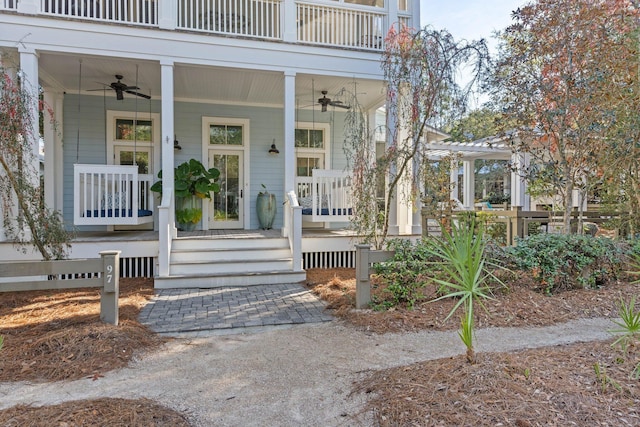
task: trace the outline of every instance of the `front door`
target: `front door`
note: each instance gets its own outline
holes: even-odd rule
[[[218,181],[220,185],[220,192],[213,194],[209,206],[209,229],[242,229],[244,226],[243,203],[243,190],[244,186],[243,177],[244,172],[243,169],[244,151],[238,150],[223,150],[209,149],[208,162],[209,168],[214,167],[220,171],[220,177]]]

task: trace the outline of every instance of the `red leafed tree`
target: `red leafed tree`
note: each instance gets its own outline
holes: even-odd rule
[[[456,42],[448,32],[425,29],[418,31],[402,26],[398,30],[392,28],[386,38],[382,61],[387,87],[387,116],[386,137],[387,145],[384,153],[376,157],[374,135],[369,130],[363,113],[358,107],[357,99],[351,99],[349,104],[355,107],[348,112],[345,129],[347,154],[353,171],[353,191],[354,213],[351,223],[358,235],[363,236],[366,243],[372,243],[378,250],[382,247],[388,234],[390,211],[396,197],[408,203],[421,196],[422,182],[421,169],[427,162],[426,134],[429,127],[442,127],[464,113],[468,97],[488,63],[488,52],[484,40],[476,42]],[[472,78],[465,83],[461,77],[461,69],[466,69]],[[384,181],[384,189],[379,185]]]
[[[508,115],[516,119],[521,130],[510,139],[514,151],[529,153],[532,160],[531,166],[522,172],[532,183],[545,185],[561,197],[564,210],[564,231],[570,233],[570,215],[573,203],[572,194],[575,189],[583,196],[602,175],[599,160],[607,150],[607,139],[612,129],[619,125],[621,103],[628,102],[627,94],[637,77],[629,74],[629,64],[637,64],[637,53],[629,42],[637,30],[637,11],[630,0],[539,0],[514,11],[514,23],[500,34],[502,43],[495,74],[496,101]]]
[[[33,149],[33,141],[38,139],[38,135],[34,135],[39,126],[33,122],[39,119],[31,113],[37,101],[30,90],[29,83],[20,78],[13,79],[4,69],[0,68],[0,201],[2,205],[3,223],[6,236],[25,252],[28,245],[33,245],[40,253],[44,260],[64,259],[69,248],[70,235],[65,229],[61,215],[56,211],[52,211],[44,205]],[[39,107],[44,107],[42,102]]]

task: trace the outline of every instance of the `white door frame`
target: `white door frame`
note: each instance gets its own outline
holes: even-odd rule
[[[125,148],[132,149],[140,148],[140,151],[151,149],[151,155],[149,169],[149,173],[155,179],[160,169],[160,160],[161,150],[160,143],[161,139],[160,122],[160,114],[156,113],[112,110],[107,110],[106,115],[106,164],[111,165],[115,164],[117,148]],[[117,119],[137,120],[141,121],[151,120],[152,124],[152,141],[136,141],[135,147],[133,141],[123,142],[116,140],[115,124]],[[144,224],[139,226],[127,226],[121,225],[117,226],[118,230],[129,230],[144,229],[148,228],[151,224]],[[158,215],[155,214],[152,228],[157,230],[158,224]],[[114,231],[116,227],[111,225],[107,226],[107,231]]]
[[[250,206],[250,184],[249,180],[250,176],[250,148],[249,144],[250,138],[250,120],[241,118],[216,117],[202,116],[202,156],[203,162],[207,168],[212,167],[208,165],[209,150],[214,149],[220,151],[243,151],[243,162],[242,166],[243,172],[242,204],[243,218],[240,219],[242,229],[249,229],[251,221]],[[209,126],[213,124],[216,125],[230,125],[243,127],[243,137],[242,146],[234,145],[209,145]],[[203,229],[208,231],[213,224],[209,224],[209,207],[210,203],[203,203]]]

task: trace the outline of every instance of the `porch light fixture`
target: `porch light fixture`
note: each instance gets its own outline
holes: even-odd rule
[[[272,143],[270,148],[268,151],[269,154],[271,155],[275,155],[279,154],[279,150],[276,147],[275,143],[275,139],[273,139],[273,143]]]
[[[174,135],[174,150],[180,151],[182,148],[179,144],[179,142],[176,135]]]

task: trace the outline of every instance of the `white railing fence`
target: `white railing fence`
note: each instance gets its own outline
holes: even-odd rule
[[[132,166],[82,164],[75,164],[74,169],[74,225],[136,225],[153,221],[153,196],[150,189],[153,176],[148,174],[138,174],[138,166]]]
[[[281,38],[281,1],[277,0],[180,0],[178,4],[178,17],[177,28],[227,34],[243,35],[275,39]]]
[[[13,10],[17,9],[17,6],[18,0],[0,0],[0,10]]]
[[[386,12],[381,12],[357,9],[353,7],[339,7],[313,3],[297,2],[296,18],[297,22],[297,39],[302,42],[326,45],[360,48],[379,50],[383,49],[383,41],[388,29],[387,16]]]
[[[343,171],[333,170],[314,169],[312,172],[312,177],[296,177],[296,192],[298,197],[298,201],[303,210],[306,219],[316,222],[349,221],[352,209],[352,189],[351,191],[352,180],[348,173]]]
[[[294,191],[289,191],[287,194],[287,201],[285,209],[287,210],[285,229],[285,233],[288,238],[292,256],[293,271],[300,271],[303,269],[302,260],[302,207],[299,206],[296,195]]]
[[[58,15],[86,18],[91,20],[130,23],[144,25],[156,26],[158,22],[158,2],[154,0],[41,0],[41,10],[43,14]]]

